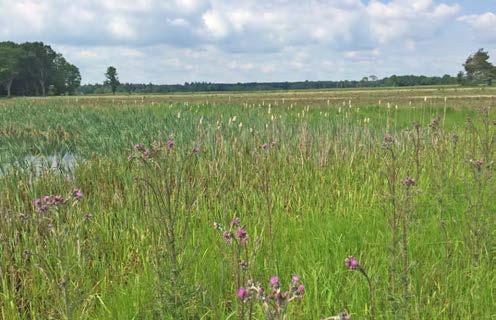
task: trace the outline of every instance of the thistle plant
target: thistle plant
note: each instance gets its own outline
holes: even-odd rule
[[[413,177],[408,176],[400,181],[399,177],[400,171],[400,167],[398,159],[398,152],[394,137],[388,134],[385,134],[383,145],[386,151],[385,164],[386,168],[385,171],[387,182],[387,195],[391,212],[389,218],[391,236],[389,276],[389,291],[392,304],[392,312],[395,317],[405,317],[408,312],[410,292],[409,267],[409,256],[408,239],[410,219],[413,212],[413,208],[412,201],[413,197],[412,188],[416,185],[416,181]],[[404,189],[398,189],[402,185]]]
[[[253,305],[257,305],[261,306],[266,320],[284,320],[289,319],[288,311],[288,307],[291,302],[300,300],[304,297],[305,287],[298,275],[293,275],[286,291],[283,289],[278,276],[273,276],[270,278],[267,291],[260,283],[253,280],[248,280],[245,287],[239,287],[237,291],[237,297],[241,302],[243,304],[249,304],[250,308],[249,319],[252,319],[252,312]]]
[[[375,320],[376,318],[375,295],[375,288],[374,284],[372,280],[366,271],[366,270],[359,262],[356,257],[352,256],[348,256],[344,262],[346,268],[352,271],[357,271],[364,276],[367,282],[369,290],[370,317],[370,319]],[[344,313],[342,317],[337,319],[351,319],[348,317],[346,318]]]
[[[137,165],[136,180],[142,187],[144,206],[152,216],[150,228],[156,244],[155,259],[155,266],[158,278],[159,312],[162,315],[173,310],[172,317],[186,317],[177,306],[185,306],[192,301],[199,292],[198,287],[191,285],[183,275],[183,271],[188,262],[183,258],[188,238],[189,222],[192,216],[192,210],[197,196],[195,175],[193,171],[195,167],[195,159],[198,152],[187,153],[184,158],[176,149],[175,141],[170,137],[166,142],[160,141],[155,141],[149,146],[142,144],[134,145],[128,160]]]
[[[220,234],[228,250],[223,251],[226,259],[230,264],[232,280],[235,287],[238,288],[242,288],[242,286],[253,273],[252,268],[258,250],[261,242],[258,237],[252,242],[245,226],[242,226],[240,218],[234,216],[227,228],[219,223],[214,222],[214,227]],[[250,302],[247,309],[245,303],[239,305],[237,311],[238,319],[244,319],[247,317],[251,319],[253,312],[253,303]]]

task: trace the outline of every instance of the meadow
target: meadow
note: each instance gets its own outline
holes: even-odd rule
[[[350,319],[496,319],[496,190],[494,161],[496,157],[496,88],[409,88],[405,89],[348,90],[172,95],[20,98],[0,100],[0,314],[2,319]]]

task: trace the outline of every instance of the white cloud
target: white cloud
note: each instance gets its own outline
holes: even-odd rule
[[[111,20],[108,27],[110,32],[115,36],[118,38],[122,38],[126,39],[133,38],[137,35],[134,29],[128,22],[125,18],[120,17],[116,17]]]
[[[203,80],[210,81],[238,81],[360,78],[370,73],[381,74],[410,72],[417,73],[441,68],[444,72],[458,67],[455,59],[447,61],[443,67],[433,65],[434,58],[446,54],[446,44],[461,46],[460,34],[442,32],[453,27],[463,28],[469,35],[496,34],[489,30],[496,30],[496,14],[489,12],[478,15],[462,15],[458,20],[463,23],[454,23],[462,8],[453,0],[257,0],[243,1],[221,0],[35,0],[0,0],[0,40],[27,41],[42,40],[65,52],[69,60],[81,68],[84,82],[101,81],[102,68],[114,63],[129,81],[175,82]],[[463,49],[463,55],[473,50],[468,42]],[[483,46],[488,35],[475,46]],[[431,45],[444,40],[442,47]]]
[[[371,23],[372,36],[381,43],[387,43],[392,41],[404,39],[406,37],[413,38],[421,38],[427,36],[438,28],[448,19],[453,17],[459,12],[461,8],[458,4],[448,5],[443,3],[437,4],[430,0],[396,0],[386,3],[381,2],[377,0],[372,0],[367,7],[367,12],[369,16]]]
[[[226,18],[226,17],[219,12],[211,10],[203,14],[203,19],[206,26],[210,34],[211,34],[215,37],[220,38],[227,36],[229,34],[231,27],[230,22]]]
[[[345,52],[344,56],[349,59],[357,61],[368,61],[373,60],[378,57],[380,56],[380,49],[376,48],[372,50],[351,51],[349,51]]]
[[[470,27],[474,32],[474,37],[478,39],[485,40],[491,42],[492,44],[496,43],[496,14],[491,12],[487,12],[482,14],[465,15],[458,18],[458,21],[464,23]]]

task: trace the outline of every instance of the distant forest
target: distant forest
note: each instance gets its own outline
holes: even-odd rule
[[[145,84],[121,83],[117,88],[116,92],[132,94],[151,93],[192,92],[233,91],[285,90],[313,89],[349,88],[372,87],[385,87],[406,86],[429,85],[449,85],[462,84],[464,78],[454,77],[447,75],[440,77],[414,76],[415,75],[398,76],[394,75],[382,79],[378,79],[374,76],[366,77],[361,80],[327,81],[274,82],[228,83],[195,82],[180,84],[169,85]],[[82,86],[79,90],[82,94],[96,94],[111,93],[109,86],[104,84],[87,84]]]

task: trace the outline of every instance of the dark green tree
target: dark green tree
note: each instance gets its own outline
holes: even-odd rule
[[[496,78],[496,69],[494,65],[488,61],[490,57],[489,56],[488,52],[483,49],[479,49],[477,52],[469,56],[466,61],[463,65],[465,69],[468,80],[478,83],[487,83],[489,86],[492,82],[492,80]]]
[[[115,67],[111,66],[110,65],[107,69],[107,73],[106,71],[105,76],[107,80],[105,81],[105,85],[109,85],[111,88],[112,93],[115,94],[117,88],[120,84],[118,77],[117,71]]]
[[[7,93],[7,97],[11,97],[11,90],[12,84],[14,80],[21,72],[21,62],[23,54],[23,50],[19,46],[12,42],[4,42],[0,44],[0,85],[4,86]]]
[[[21,47],[27,52],[26,60],[23,64],[27,71],[27,75],[38,83],[42,96],[46,96],[50,74],[54,67],[54,61],[58,54],[48,45],[41,42],[28,42],[21,45]]]

